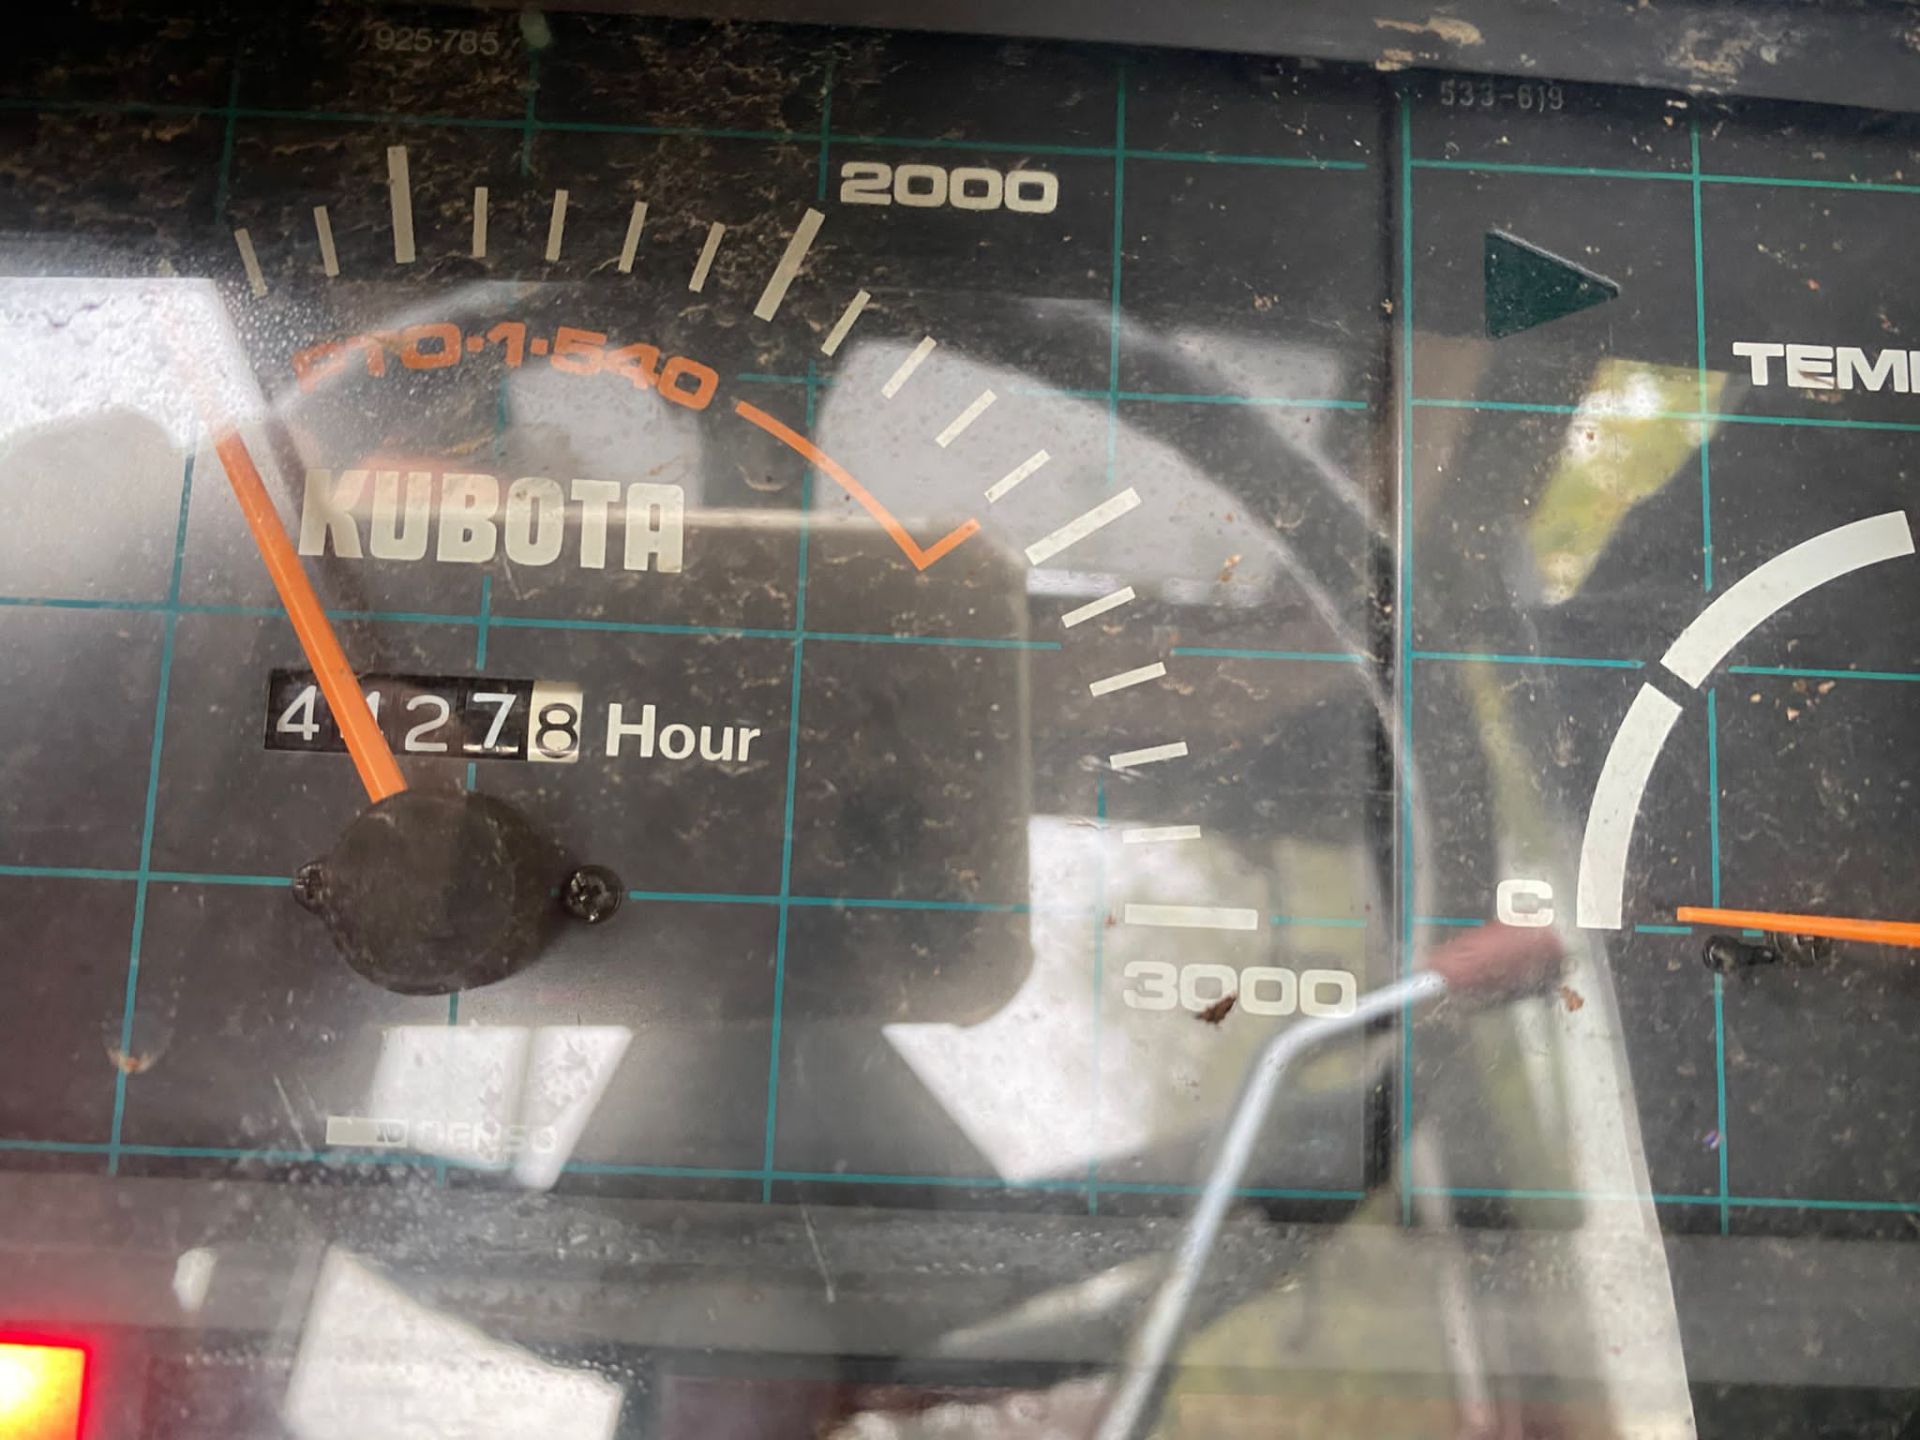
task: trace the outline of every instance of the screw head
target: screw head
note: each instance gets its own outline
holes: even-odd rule
[[[1829,938],[1770,932],[1766,937],[1766,944],[1778,953],[1782,960],[1803,965],[1823,963],[1833,955],[1833,941]]]
[[[322,911],[326,886],[326,876],[321,862],[315,861],[302,866],[292,879],[292,893],[294,900],[304,908],[317,913]]]
[[[1731,935],[1712,935],[1707,941],[1702,954],[1703,963],[1709,970],[1723,975],[1760,965],[1775,963],[1781,958],[1777,951],[1764,944],[1752,944]]]
[[[563,885],[561,895],[563,907],[569,915],[589,925],[602,923],[618,911],[625,898],[625,888],[618,876],[606,867],[589,865],[578,868],[569,875]]]

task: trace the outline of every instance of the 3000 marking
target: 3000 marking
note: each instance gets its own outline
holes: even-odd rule
[[[557,763],[577,762],[581,748],[582,691],[578,686],[561,682],[504,679],[490,676],[436,677],[367,674],[359,680],[380,729],[397,753]],[[266,749],[344,754],[346,744],[311,671],[283,669],[271,672],[267,700]]]
[[[1122,975],[1130,985],[1121,992],[1124,1003],[1131,1009],[1167,1011],[1180,1007],[1197,1014],[1206,1011],[1228,996],[1237,996],[1238,1008],[1252,1015],[1281,1017],[1299,1013],[1310,1017],[1339,1016],[1351,1013],[1357,1005],[1357,978],[1347,970],[1309,969],[1299,973],[1277,966],[1251,966],[1239,971],[1220,963],[1198,963],[1176,966],[1168,961],[1130,961]]]
[[[1017,169],[1005,173],[985,167],[946,167],[920,163],[893,166],[883,162],[853,161],[843,164],[839,200],[844,204],[938,208],[945,206],[963,210],[990,211],[1004,208],[1012,212],[1041,214],[1053,212],[1058,203],[1059,181],[1052,172]]]

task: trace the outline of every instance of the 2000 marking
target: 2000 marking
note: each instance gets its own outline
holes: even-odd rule
[[[986,167],[944,167],[920,162],[895,166],[875,161],[851,161],[843,164],[839,199],[845,204],[939,208],[945,206],[963,210],[990,211],[1002,208],[1019,213],[1049,214],[1058,206],[1059,178],[1051,172],[1017,169],[1005,173]]]
[[[572,763],[580,759],[582,694],[578,686],[559,682],[504,679],[490,676],[438,677],[369,674],[359,677],[370,708],[390,744],[401,754]],[[345,753],[345,741],[310,670],[274,670],[268,686],[266,749]]]

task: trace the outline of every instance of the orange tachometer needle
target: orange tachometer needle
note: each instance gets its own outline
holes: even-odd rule
[[[845,468],[803,436],[764,411],[744,401],[736,401],[733,408],[741,417],[779,440],[829,476],[873,517],[919,571],[923,571],[981,530],[980,521],[970,518],[930,546],[920,546],[892,513]]]
[[[1681,923],[1713,924],[1756,929],[1769,932],[1859,941],[1876,944],[1920,948],[1920,923],[1762,911],[1753,911],[1705,907],[1680,907],[1675,914]]]
[[[255,464],[237,430],[220,430],[214,445],[272,582],[290,617],[299,643],[342,733],[351,758],[371,800],[377,802],[408,788],[387,742],[377,724],[319,600],[277,515]]]

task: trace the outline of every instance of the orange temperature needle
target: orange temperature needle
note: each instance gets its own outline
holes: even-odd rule
[[[1704,907],[1680,907],[1675,914],[1681,923],[1711,924],[1755,929],[1777,933],[1822,937],[1920,949],[1920,923],[1762,911],[1752,911]]]
[[[228,428],[219,433],[214,445],[269,575],[288,614],[304,654],[339,727],[360,778],[375,803],[408,787],[281,522],[250,454],[238,432]]]

